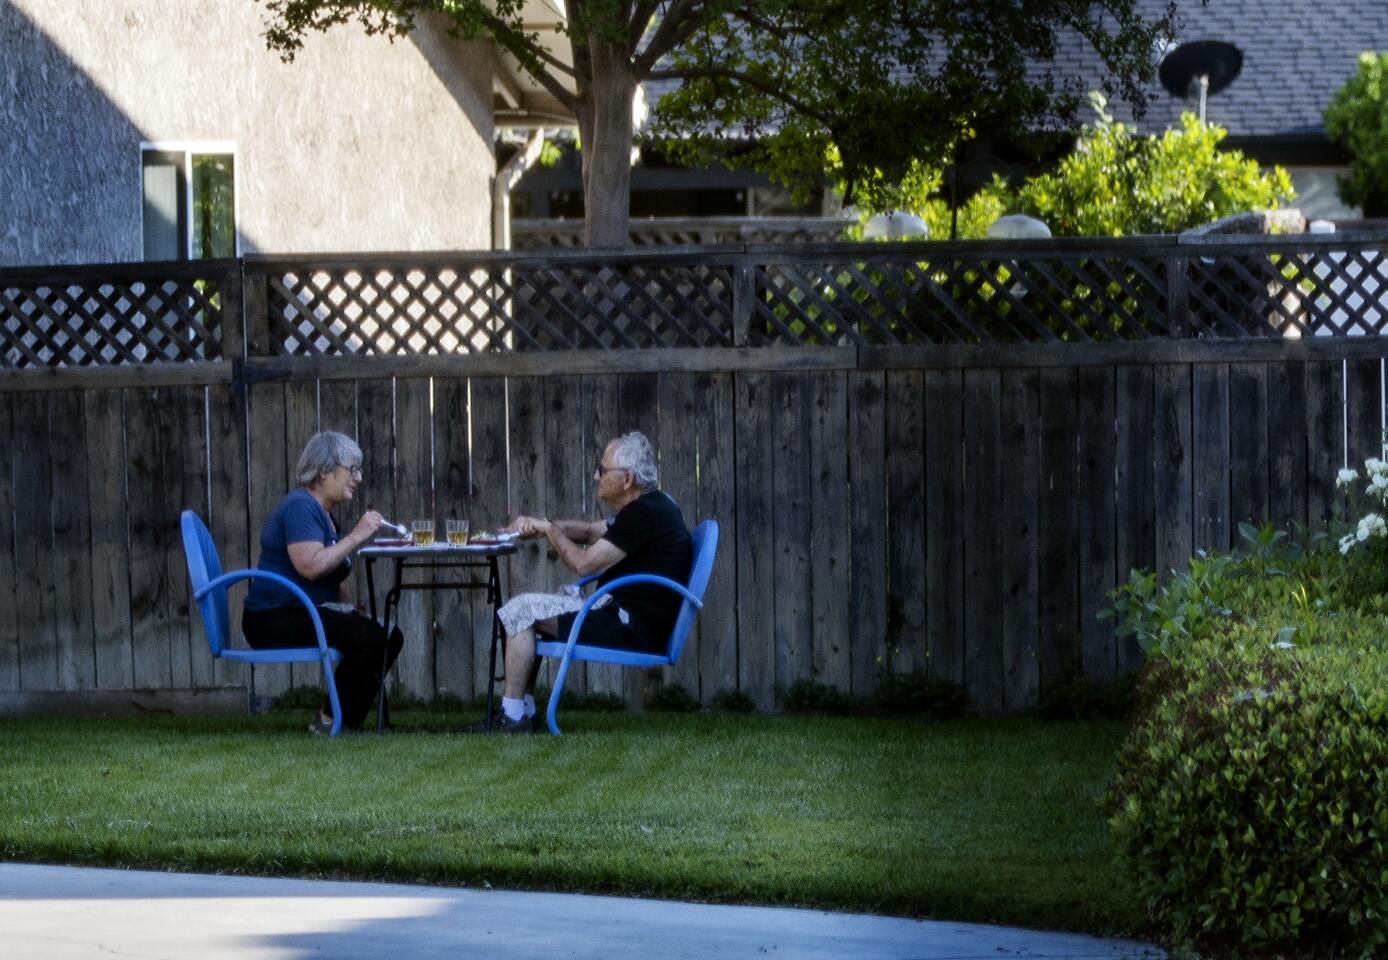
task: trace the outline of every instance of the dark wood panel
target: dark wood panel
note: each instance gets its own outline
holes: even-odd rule
[[[810,508],[809,541],[812,593],[812,649],[811,674],[815,680],[842,690],[852,690],[850,606],[851,582],[849,451],[852,443],[849,425],[848,384],[845,372],[809,374],[811,427],[810,432]]]
[[[812,400],[805,374],[773,374],[771,380],[771,410],[773,439],[772,496],[774,605],[775,671],[777,685],[786,687],[811,677],[812,637],[812,575],[809,552],[811,515],[810,454],[810,417]]]
[[[1282,528],[1305,524],[1307,520],[1308,423],[1307,371],[1304,363],[1273,363],[1267,367],[1268,419],[1267,423],[1269,520]]]
[[[1076,375],[1072,369],[1043,370],[1040,382],[1041,438],[1041,470],[1038,535],[1039,592],[1038,607],[1042,686],[1056,683],[1080,671],[1079,647],[1078,556],[1079,531],[1077,474],[1079,421],[1076,406]]]
[[[739,689],[739,629],[738,612],[740,515],[738,511],[734,411],[736,388],[733,374],[698,374],[693,378],[697,412],[692,420],[698,437],[697,496],[699,519],[713,519],[719,524],[720,542],[698,621],[698,645],[701,697],[706,704],[719,692]]]
[[[50,516],[52,494],[48,423],[50,396],[41,394],[14,397],[13,403],[14,546],[16,593],[24,601],[16,604],[19,651],[20,687],[29,690],[55,690],[58,684],[58,664],[55,625],[55,603]]]
[[[318,384],[316,380],[287,382],[284,387],[285,405],[285,440],[284,461],[286,472],[284,493],[298,486],[297,469],[298,459],[309,439],[319,431]],[[323,686],[321,666],[309,663],[297,663],[280,668],[288,675],[293,686]],[[355,518],[356,504],[342,504],[332,511],[332,518],[341,535],[350,530]]]
[[[590,453],[584,439],[582,378],[561,376],[544,378],[545,414],[545,442],[543,453],[547,517],[561,519],[595,519],[587,513],[586,500],[591,489],[590,476],[584,476],[585,469],[591,474],[595,454]],[[523,545],[521,551],[532,550],[539,559],[544,579],[541,586],[525,588],[552,591],[573,579],[562,564],[549,557],[546,543],[531,547]],[[564,686],[567,692],[580,693],[587,691],[586,664],[573,664]]]
[[[1324,363],[1306,363],[1305,368],[1306,397],[1307,487],[1307,521],[1312,524],[1327,520],[1338,497],[1333,482],[1337,471],[1345,463],[1346,453],[1344,442],[1343,384],[1342,365],[1338,362]]]
[[[408,525],[415,520],[433,520],[436,539],[443,539],[443,524],[434,500],[432,465],[432,424],[430,408],[430,381],[426,379],[401,379],[396,381],[395,397],[396,457],[395,495],[397,522]],[[397,622],[405,638],[404,646],[395,666],[394,675],[399,689],[416,697],[431,698],[435,692],[433,598],[431,591],[404,591],[399,602]]]
[[[849,611],[851,692],[860,696],[869,695],[879,687],[881,668],[886,656],[887,601],[886,596],[887,574],[886,531],[888,524],[885,460],[885,374],[869,372],[848,374],[849,408],[845,449],[848,460],[851,556],[847,605]],[[940,638],[932,621],[929,632],[932,645]],[[933,425],[926,428],[928,441],[932,439]],[[931,505],[927,501],[926,517],[932,519]],[[928,614],[936,613],[933,601],[928,607]],[[927,554],[927,572],[931,569],[931,555]],[[926,389],[929,396],[930,384],[928,374]]]
[[[55,633],[57,645],[58,688],[67,690],[92,689],[96,686],[95,652],[92,619],[91,512],[87,486],[90,470],[87,461],[87,445],[83,396],[77,392],[56,393],[50,398],[49,443],[52,471],[52,518]]]
[[[926,664],[926,603],[919,586],[925,582],[925,465],[924,388],[923,375],[917,372],[895,371],[886,374],[886,450],[887,506],[890,522],[886,524],[888,569],[887,592],[888,658],[883,662],[897,672],[910,672]]]
[[[964,572],[965,523],[963,513],[965,478],[963,472],[963,377],[961,371],[927,371],[923,378],[925,397],[925,475],[926,575],[925,580],[929,668],[932,676],[962,685],[965,681]],[[884,506],[884,530],[895,524],[894,514]]]
[[[133,682],[136,687],[161,688],[172,687],[172,660],[169,611],[170,593],[167,564],[170,477],[166,476],[163,443],[175,437],[176,421],[170,414],[171,400],[167,388],[129,391],[126,396],[127,494],[128,498],[130,565],[130,616],[133,659]]]
[[[1157,563],[1155,513],[1155,440],[1154,375],[1151,367],[1124,366],[1116,369],[1116,505],[1115,578],[1124,583],[1132,569],[1152,570]],[[1141,665],[1143,654],[1134,637],[1129,636],[1116,639],[1119,670],[1125,672]]]
[[[167,389],[167,409],[171,416],[173,430],[162,441],[163,471],[170,495],[176,499],[174,509],[166,509],[162,534],[166,540],[165,559],[169,588],[169,625],[172,683],[175,688],[204,686],[212,682],[214,673],[211,656],[193,610],[185,556],[182,548],[178,520],[178,511],[187,506],[206,518],[208,490],[205,391],[204,387],[178,387]]]
[[[1007,466],[999,468],[999,514],[1002,586],[1001,623],[1001,708],[1022,709],[1034,702],[1040,684],[1039,635],[1039,585],[1038,520],[1040,498],[1041,458],[1040,375],[1038,371],[1004,370],[1001,375],[1000,445],[996,457]]]
[[[251,566],[259,565],[261,531],[274,508],[291,489],[293,464],[288,463],[286,453],[286,393],[283,383],[257,384],[248,395],[248,511]],[[292,680],[291,669],[281,665],[256,665],[251,667],[253,695],[261,698],[277,696],[287,690]],[[230,603],[244,602],[246,586],[229,592]]]
[[[1115,494],[1115,377],[1113,369],[1085,368],[1077,371],[1077,400],[1083,426],[1079,433],[1079,471],[1077,512],[1081,516],[1079,535],[1079,584],[1081,663],[1084,676],[1101,683],[1116,677],[1117,659],[1113,620],[1099,620],[1095,614],[1107,605],[1116,580]]]
[[[619,380],[619,418],[616,430],[623,434],[638,430],[651,442],[659,458],[664,454],[659,445],[660,435],[659,376],[654,373],[633,373],[622,375]],[[620,672],[624,697],[629,705],[643,705],[663,680],[663,670],[655,668],[646,670],[629,668]]]
[[[1267,520],[1270,509],[1269,488],[1268,365],[1259,363],[1241,364],[1229,365],[1229,415],[1230,509],[1233,525],[1230,538],[1235,545],[1239,544],[1238,523],[1245,522],[1259,526]]]
[[[679,503],[686,525],[692,529],[701,519],[697,487],[699,434],[696,413],[698,401],[696,395],[694,374],[660,374],[656,386],[656,403],[658,410],[656,433],[650,436],[658,451],[660,488]],[[692,628],[678,663],[661,671],[661,681],[679,685],[696,698],[702,697],[699,672],[701,615]],[[629,397],[623,396],[624,407]]]
[[[1346,432],[1349,465],[1364,475],[1363,464],[1366,459],[1384,457],[1382,432],[1383,408],[1381,384],[1382,364],[1378,359],[1350,360],[1345,364]]]
[[[1185,571],[1194,548],[1194,483],[1192,405],[1192,369],[1185,365],[1162,365],[1153,370],[1154,408],[1154,532],[1156,540],[1157,571],[1164,576],[1171,570]]]
[[[469,436],[469,385],[467,379],[441,378],[434,381],[434,469],[437,505],[441,521],[451,518],[466,519],[476,524],[476,532],[481,532],[489,518],[472,516],[473,506]],[[470,698],[479,686],[475,673],[476,667],[473,651],[473,619],[476,610],[487,610],[473,591],[439,591],[434,594],[434,667],[437,693]],[[519,463],[526,451],[516,449],[512,449]]]
[[[210,487],[211,493],[206,521],[225,570],[245,569],[251,565],[250,539],[253,531],[258,535],[258,527],[253,527],[248,515],[247,412],[245,397],[239,396],[229,387],[221,386],[208,389]],[[251,668],[245,664],[219,659],[214,662],[214,683],[250,686]],[[241,628],[242,608],[239,589],[228,604],[230,620],[230,642],[236,646],[245,646]]]
[[[734,411],[738,538],[736,544],[737,570],[738,673],[739,687],[763,711],[774,706],[775,675],[773,598],[776,592],[773,558],[773,453],[771,381],[769,375],[753,373],[736,375]]]
[[[20,686],[20,644],[15,586],[15,480],[14,471],[16,464],[14,449],[15,426],[12,414],[12,397],[0,394],[0,690],[17,690]],[[123,508],[123,493],[119,500]]]
[[[474,523],[480,518],[484,526],[494,529],[505,524],[514,511],[509,496],[505,454],[507,433],[505,381],[497,378],[475,378],[470,381],[470,413],[472,428],[471,466],[473,502],[471,512]],[[493,622],[479,594],[474,597],[473,639],[474,677],[477,693],[485,692]],[[498,676],[502,672],[498,658]],[[503,572],[503,583],[509,579]]]
[[[970,532],[964,551],[966,592],[965,613],[965,684],[972,702],[982,710],[1000,710],[1003,706],[1003,587],[1001,514],[997,507],[1002,501],[1001,478],[1001,382],[998,370],[969,370],[964,373],[963,391],[964,405],[964,516]]]
[[[621,378],[615,375],[586,377],[581,382],[581,389],[584,445],[579,460],[567,465],[568,471],[583,476],[585,512],[586,519],[595,520],[613,512],[596,498],[596,487],[591,478],[596,464],[607,444],[621,433]],[[623,696],[625,692],[623,668],[609,664],[588,663],[586,672],[589,690]],[[555,566],[563,582],[571,582],[576,576],[558,561]]]
[[[1196,364],[1192,370],[1192,388],[1194,531],[1194,548],[1222,551],[1230,548],[1229,423],[1228,366],[1223,364]]]

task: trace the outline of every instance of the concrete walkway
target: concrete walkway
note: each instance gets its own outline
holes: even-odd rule
[[[1004,960],[1008,958],[1069,958],[1075,960],[1164,957],[1161,952],[1139,943],[999,927],[791,909],[697,904],[592,896],[265,878],[196,875],[0,863],[0,956],[10,960],[78,960],[118,958],[172,960],[391,960],[501,960],[581,958],[596,960],[830,960]]]

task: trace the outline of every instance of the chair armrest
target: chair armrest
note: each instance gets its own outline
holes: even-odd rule
[[[629,574],[609,582],[596,590],[587,598],[575,617],[566,644],[565,657],[570,654],[576,643],[583,621],[599,599],[618,587],[638,583],[648,583],[672,589],[694,605],[696,609],[701,609],[703,604],[686,586],[670,579],[651,574]]]
[[[573,583],[572,586],[580,588],[598,579],[601,574],[592,574],[582,577]]]
[[[316,634],[319,650],[326,654],[328,648],[320,616],[313,603],[300,587],[285,577],[276,573],[254,569],[244,569],[223,574],[207,583],[193,593],[196,602],[214,590],[223,588],[233,582],[251,579],[262,579],[274,582],[288,589],[307,609]]]

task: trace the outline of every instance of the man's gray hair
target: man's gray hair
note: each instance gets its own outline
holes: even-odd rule
[[[613,460],[616,467],[630,471],[633,475],[636,485],[643,490],[652,489],[657,485],[658,479],[656,455],[652,445],[645,435],[638,431],[633,431],[617,438],[613,443]]]
[[[306,444],[298,459],[295,471],[296,480],[302,486],[310,486],[322,476],[339,467],[351,468],[362,464],[362,452],[358,444],[345,434],[335,431],[323,431],[313,435]]]

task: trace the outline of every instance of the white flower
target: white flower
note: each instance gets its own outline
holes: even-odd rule
[[[1388,533],[1388,524],[1380,514],[1368,514],[1359,521],[1356,533],[1357,540],[1362,542],[1372,536],[1377,536],[1381,537]]]
[[[1357,541],[1355,534],[1351,533],[1343,537],[1339,542],[1339,549],[1342,554],[1347,554]]]
[[[1345,468],[1340,470],[1337,475],[1336,482],[1336,487],[1344,487],[1358,479],[1358,472],[1352,469]]]
[[[1373,474],[1380,474],[1388,472],[1388,462],[1377,458],[1370,458],[1365,461],[1365,468],[1368,473]]]

